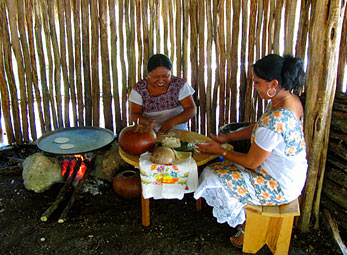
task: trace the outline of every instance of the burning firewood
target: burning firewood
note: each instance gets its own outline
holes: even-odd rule
[[[76,198],[76,197],[81,189],[86,180],[88,176],[89,171],[87,171],[86,171],[82,178],[80,179],[75,187],[75,188],[66,206],[60,216],[58,220],[59,223],[64,223],[66,220],[67,215],[73,204]],[[88,166],[87,170],[89,169],[89,167]]]
[[[68,178],[65,184],[58,194],[56,199],[52,205],[43,213],[40,219],[45,222],[48,218],[58,207],[60,203],[61,203],[71,187],[72,184],[74,180],[81,165],[82,161],[79,157],[73,169],[72,175],[68,177]]]

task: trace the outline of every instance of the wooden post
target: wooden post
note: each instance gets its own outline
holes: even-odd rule
[[[127,96],[127,76],[125,60],[124,53],[124,32],[123,28],[124,22],[124,13],[123,15],[124,8],[123,1],[125,0],[119,0],[118,3],[118,7],[119,25],[118,23],[119,35],[120,59],[121,67],[122,71],[121,73],[122,77],[121,81],[122,89],[122,127],[128,126],[127,125],[127,108],[126,104]]]
[[[102,73],[102,88],[103,98],[105,127],[108,129],[113,131],[113,116],[111,92],[111,87],[110,66],[108,44],[108,33],[106,25],[107,21],[107,1],[99,1],[99,21],[100,29],[101,51]]]
[[[5,4],[4,0],[0,0],[0,48],[1,48],[0,52],[3,57],[0,62],[1,76],[3,76],[0,81],[1,85],[1,99],[6,101],[6,91],[7,89],[5,77],[5,71],[6,69],[8,85],[9,93],[7,97],[9,102],[10,98],[17,98],[17,93],[14,79],[14,75],[12,69],[12,63],[11,58],[9,53],[10,51],[9,35],[8,28],[8,24],[6,19]],[[3,110],[5,120],[5,124],[6,130],[8,134],[8,142],[10,143],[16,141],[20,144],[22,141],[22,137],[20,127],[19,106],[17,100],[11,100],[12,113],[13,119],[14,129],[14,133],[13,135],[10,113],[6,110],[10,110],[10,106],[9,108]],[[6,107],[6,102],[2,101],[2,107]]]
[[[90,56],[90,52],[89,39],[90,35],[89,30],[90,32],[89,23],[89,0],[81,0],[81,14],[82,36],[82,58],[83,68],[84,86],[85,112],[85,125],[90,126],[92,125],[92,98],[91,83]]]
[[[34,0],[32,9],[34,16],[35,14],[35,26],[34,31],[35,29],[36,48],[38,55],[39,64],[40,68],[40,79],[43,103],[44,123],[44,127],[41,131],[50,131],[52,130],[49,97],[49,92],[47,84],[46,66],[44,56],[43,45],[41,40],[42,36],[42,21],[40,13],[39,5],[39,1],[35,1]]]
[[[10,109],[9,94],[6,84],[3,59],[1,56],[0,61],[0,81],[1,101],[1,105],[2,109],[0,108],[2,111],[4,116],[5,124],[6,131],[8,138],[9,141],[14,142],[14,138],[10,113]],[[0,49],[2,49],[2,43],[0,38]],[[2,133],[2,128],[0,124],[0,130]],[[1,118],[3,117],[0,114]]]
[[[99,53],[99,49],[101,50],[101,55],[105,55],[103,53],[104,48],[102,46],[99,48],[99,39],[100,37],[100,44],[104,43],[103,40],[107,40],[107,36],[101,34],[101,19],[102,21],[101,14],[99,18],[98,6],[98,1],[90,1],[91,33],[91,58],[93,63],[91,65],[91,76],[92,92],[91,90],[92,96],[92,121],[94,126],[99,126],[100,120],[100,89],[99,68],[99,64],[95,64],[100,62]],[[100,31],[99,28],[99,20],[100,18]],[[103,85],[103,79],[101,83]]]
[[[247,61],[246,54],[247,50],[248,34],[248,18],[242,18],[242,34],[241,43],[240,64],[240,85],[239,89],[240,97],[240,108],[239,119],[241,122],[246,120],[245,119],[246,106],[247,102],[246,100],[247,80],[246,71],[248,67],[249,66],[246,66]],[[249,4],[248,0],[244,0],[241,7],[242,13],[242,17],[248,17],[249,11]]]
[[[58,128],[58,118],[57,111],[61,108],[57,108],[57,106],[54,87],[53,78],[53,71],[54,67],[52,53],[52,47],[50,41],[50,35],[48,17],[48,12],[46,3],[43,1],[40,2],[41,10],[38,4],[37,2],[36,5],[36,16],[41,16],[42,13],[42,22],[44,31],[44,35],[46,39],[46,53],[48,68],[48,89],[49,87],[48,93],[53,121],[53,126],[54,128]],[[40,40],[42,35],[37,35],[37,40]],[[41,67],[45,69],[40,72],[46,71],[45,65]]]
[[[232,14],[233,12],[232,23],[232,41],[230,45],[231,46],[230,59],[230,75],[229,79],[231,79],[230,87],[231,98],[230,109],[226,109],[231,112],[229,114],[230,122],[236,122],[238,119],[238,115],[240,111],[238,105],[237,106],[238,99],[240,95],[238,89],[240,84],[238,82],[238,72],[240,64],[239,42],[240,25],[241,3],[237,0],[233,0],[232,3],[233,9]]]
[[[59,39],[60,43],[59,47],[60,51],[60,57],[59,55],[61,65],[64,84],[64,126],[66,127],[70,127],[70,109],[69,105],[70,101],[70,88],[66,59],[66,39],[67,41],[65,30],[65,22],[64,7],[63,0],[57,0],[58,17],[59,25]],[[53,18],[52,20],[52,24],[54,22]]]
[[[285,46],[284,53],[294,55],[294,45],[295,47],[294,40],[294,31],[296,18],[297,0],[293,0],[289,1],[286,1],[285,16]]]
[[[308,31],[308,23],[309,23],[308,19],[308,15],[310,10],[309,5],[310,7],[310,1],[302,0],[301,1],[301,9],[299,25],[298,38],[297,37],[296,50],[295,55],[298,57],[304,58],[306,54],[307,35]]]
[[[117,36],[116,31],[117,25],[116,26],[115,4],[115,0],[109,0],[109,14],[110,18],[111,36],[111,65],[112,71],[113,89],[113,93],[114,97],[113,100],[115,112],[116,133],[119,134],[122,128],[121,121],[121,105],[119,93],[118,73],[117,64]]]
[[[197,51],[198,30],[197,32],[197,1],[195,0],[190,0],[190,22],[191,38],[190,45],[191,49],[190,53],[191,69],[191,85],[196,92],[193,96],[195,102],[196,102],[198,110],[196,115],[192,120],[192,124],[191,129],[195,131],[197,130],[197,125],[199,117],[199,108],[198,91],[197,93],[198,85],[198,77],[197,79],[198,73]],[[171,10],[171,7],[168,8]],[[172,37],[170,38],[173,38],[173,34]]]
[[[59,46],[56,31],[55,23],[54,2],[49,1],[47,7],[47,2],[43,0],[42,1],[42,5],[45,9],[46,14],[47,12],[49,31],[49,36],[46,40],[51,41],[52,45],[53,52],[54,58],[53,57],[54,65],[54,83],[55,95],[57,107],[58,123],[58,127],[61,128],[65,125],[63,124],[62,105],[61,82],[61,59],[59,51]],[[65,113],[66,115],[66,110]]]
[[[212,119],[213,113],[211,112],[212,94],[212,49],[213,37],[212,33],[207,33],[206,38],[207,36],[206,53],[207,76],[206,93],[206,106],[207,128],[207,134],[210,134],[211,132],[215,133],[215,125],[216,124],[212,123]],[[212,18],[211,1],[207,1],[206,4],[206,13],[207,31],[212,31]]]
[[[42,103],[39,86],[38,85],[38,79],[36,63],[35,48],[34,42],[33,23],[33,13],[31,0],[25,0],[25,14],[27,27],[28,41],[29,47],[30,61],[32,77],[32,83],[35,95],[35,99],[37,107],[38,114],[40,122],[40,126],[43,133],[44,132],[46,128],[45,129],[45,124],[43,116]],[[35,133],[36,135],[36,124],[34,121],[34,125]]]
[[[255,31],[256,14],[257,6],[257,1],[251,1],[250,4],[250,15],[249,26],[248,41],[249,39],[248,47],[248,51],[247,80],[246,85],[245,106],[245,121],[254,121],[254,116],[252,116],[252,113],[254,113],[253,104],[252,96],[253,92],[253,88],[252,83],[253,83],[252,72],[252,65],[254,61],[254,55],[255,35],[254,37]]]
[[[76,77],[76,89],[77,93],[78,119],[78,125],[83,127],[84,123],[84,101],[82,96],[81,95],[83,94],[82,89],[82,80],[81,59],[81,39],[80,30],[81,32],[80,25],[81,24],[80,17],[81,4],[80,0],[74,0],[73,3],[73,11],[74,29],[75,45],[74,43],[75,49],[75,59],[74,66]]]
[[[319,222],[318,216],[321,187],[317,186],[317,181],[320,176],[324,176],[327,148],[331,118],[332,106],[335,94],[337,63],[341,34],[343,16],[346,5],[346,0],[342,6],[342,2],[338,0],[331,1],[325,0],[315,2],[313,10],[312,23],[309,41],[309,60],[310,60],[307,73],[308,77],[306,88],[307,97],[305,107],[305,138],[307,142],[307,151],[309,168],[308,171],[306,185],[302,196],[303,200],[302,209],[302,213],[298,222],[298,227],[304,232],[308,232],[313,204],[315,203],[314,209],[317,223]],[[316,202],[313,201],[316,197]]]
[[[72,12],[70,0],[64,0],[65,17],[66,31],[67,38],[68,60],[68,73],[71,103],[72,108],[73,120],[74,125],[76,126],[78,122],[77,116],[76,95],[75,82],[74,73],[75,75],[74,65],[73,42],[71,19],[71,12]]]
[[[198,89],[200,97],[200,133],[202,134],[206,134],[206,116],[205,118],[206,110],[206,104],[205,83],[205,79],[204,81],[205,73],[205,52],[206,48],[205,43],[205,34],[204,29],[201,29],[201,27],[205,27],[205,9],[204,2],[203,0],[199,0],[199,2],[197,8],[197,15],[198,15],[197,19],[197,23],[200,28],[198,30],[198,43],[199,47],[198,56],[199,61],[198,62],[198,75],[197,79],[198,83]],[[180,61],[180,58],[176,59]]]
[[[16,23],[16,19],[15,2],[7,0],[8,13],[9,17],[9,21],[11,36],[11,43],[17,62],[20,93],[21,100],[20,104],[21,112],[22,133],[23,135],[24,141],[29,141],[28,124],[28,120],[27,113],[28,115],[27,102],[26,90],[25,81],[25,74],[23,58],[20,47],[20,44],[17,32],[18,28]],[[17,99],[12,99],[15,100]]]
[[[343,83],[345,79],[346,75],[345,66],[346,68],[347,60],[347,8],[345,8],[345,11],[343,25],[341,39],[339,57],[338,69],[337,74],[337,91],[343,91]]]

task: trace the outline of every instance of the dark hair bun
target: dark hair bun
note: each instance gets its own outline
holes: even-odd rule
[[[289,55],[282,57],[276,54],[270,54],[258,60],[253,66],[253,71],[258,77],[267,81],[277,80],[281,87],[292,92],[292,91],[296,91],[303,87],[306,81],[306,73],[305,75],[303,60],[300,58]]]
[[[306,74],[304,70],[304,64],[302,59],[297,57],[294,57],[290,55],[285,55],[284,58],[282,70],[282,82],[281,86],[286,89],[292,91],[292,90],[296,91],[302,88],[304,85],[306,81]]]

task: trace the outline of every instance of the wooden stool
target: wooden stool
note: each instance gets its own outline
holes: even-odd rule
[[[245,232],[242,252],[256,254],[266,243],[273,254],[283,255],[288,253],[291,237],[294,216],[299,216],[300,214],[298,199],[297,199],[290,203],[277,206],[261,206],[249,205],[245,206],[247,213],[246,218]]]

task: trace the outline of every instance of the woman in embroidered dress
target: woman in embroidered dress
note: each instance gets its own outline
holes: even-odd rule
[[[303,87],[306,77],[303,67],[303,60],[288,55],[283,57],[272,54],[257,61],[253,66],[253,84],[261,98],[269,101],[266,111],[255,124],[228,134],[216,136],[212,135],[212,141],[206,141],[207,144],[198,144],[198,150],[208,153],[218,153],[224,157],[224,161],[207,166],[200,177],[200,185],[194,195],[196,199],[203,197],[213,209],[213,214],[219,223],[227,222],[231,227],[239,226],[236,234],[230,238],[234,246],[242,248],[245,217],[245,212],[243,208],[246,204],[265,205],[275,205],[288,203],[294,200],[300,195],[305,183],[307,170],[306,149],[303,130],[303,107],[298,97],[291,93],[295,90],[298,90]],[[221,144],[231,141],[242,140],[251,138],[251,146],[247,154],[224,149]]]
[[[179,129],[188,130],[187,122],[196,114],[196,107],[192,96],[195,92],[193,88],[183,79],[171,75],[172,65],[170,59],[165,55],[161,54],[157,54],[150,57],[147,64],[148,76],[144,79],[135,84],[130,94],[129,99],[131,103],[131,115],[133,120],[135,121],[139,120],[140,124],[148,126],[158,131],[165,133],[172,129]]]

